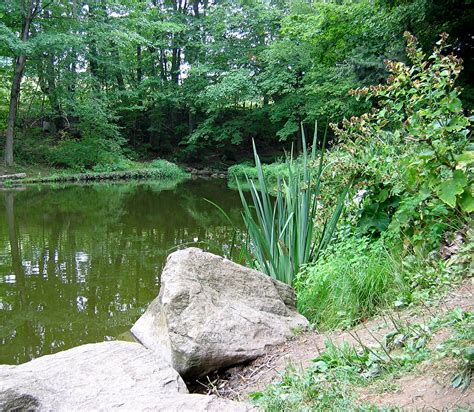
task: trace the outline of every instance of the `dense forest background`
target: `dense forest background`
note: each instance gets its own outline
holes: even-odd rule
[[[188,163],[205,161],[230,163],[239,161],[249,153],[251,138],[256,140],[262,154],[271,154],[300,140],[299,123],[312,124],[318,119],[320,125],[363,113],[371,106],[348,95],[350,89],[384,82],[387,76],[384,59],[406,61],[402,33],[407,30],[416,35],[425,50],[431,50],[440,32],[448,32],[452,51],[463,59],[465,68],[460,79],[465,109],[473,109],[474,5],[470,0],[317,0],[311,1],[259,0],[2,0],[0,10],[0,136],[6,140],[6,163],[45,164],[60,167],[85,169],[132,160],[161,157]]]

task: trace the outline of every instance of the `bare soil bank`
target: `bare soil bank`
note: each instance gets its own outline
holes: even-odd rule
[[[369,347],[379,344],[383,337],[394,328],[392,318],[404,322],[408,325],[423,323],[434,316],[439,316],[459,306],[463,311],[472,311],[474,307],[474,279],[468,278],[434,305],[417,307],[393,313],[386,313],[361,324],[350,330],[329,333],[307,332],[294,337],[291,341],[269,350],[267,354],[247,365],[233,368],[203,383],[210,392],[229,399],[247,401],[251,393],[264,390],[267,385],[278,380],[289,363],[304,369],[311,364],[311,360],[325,349],[325,341],[329,339],[338,344],[344,341],[356,345],[358,340]],[[360,403],[370,403],[381,408],[390,407],[436,410],[449,410],[460,408],[471,410],[474,406],[474,392],[472,385],[464,392],[452,386],[451,379],[456,372],[456,365],[451,359],[445,358],[437,361],[431,359],[421,363],[408,374],[397,378],[381,391],[380,383],[367,386],[358,390],[357,398]],[[448,328],[443,328],[434,333],[429,344],[433,348],[448,339],[452,333]]]

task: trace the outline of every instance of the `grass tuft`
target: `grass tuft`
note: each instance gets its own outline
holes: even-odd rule
[[[338,244],[331,253],[325,254],[318,262],[305,266],[297,278],[295,285],[298,297],[298,310],[319,328],[327,329],[348,327],[373,315],[381,308],[393,303],[394,297],[402,293],[406,286],[402,277],[398,275],[397,264],[380,240],[372,245],[368,239],[352,238]]]

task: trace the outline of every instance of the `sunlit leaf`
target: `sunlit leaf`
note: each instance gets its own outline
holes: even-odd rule
[[[465,187],[467,183],[467,179],[464,173],[460,170],[456,170],[453,174],[453,178],[449,179],[445,181],[440,184],[438,190],[438,194],[441,200],[450,206],[455,208],[456,202],[456,198],[459,194],[463,193]]]

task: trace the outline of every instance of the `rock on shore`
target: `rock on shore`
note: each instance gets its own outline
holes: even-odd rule
[[[162,273],[160,293],[133,327],[132,332],[138,340],[164,358],[185,378],[194,378],[205,375],[215,370],[251,360],[263,354],[267,348],[281,343],[294,334],[294,329],[308,326],[308,321],[296,312],[294,292],[290,287],[263,274],[197,248],[188,248],[171,254]]]
[[[203,395],[190,395],[181,377],[167,362],[138,343],[116,341],[85,345],[51,355],[47,355],[18,366],[0,365],[0,411],[103,411],[114,410],[137,411],[243,411],[250,410],[247,405]]]
[[[188,393],[186,386],[177,372],[159,356],[154,356],[139,343],[114,341],[81,346],[51,355],[44,356],[17,366],[0,365],[0,410],[6,410],[30,405],[42,410],[60,410],[75,409],[90,410],[99,407],[113,407],[125,404],[148,405],[151,397],[159,395],[182,394]]]

